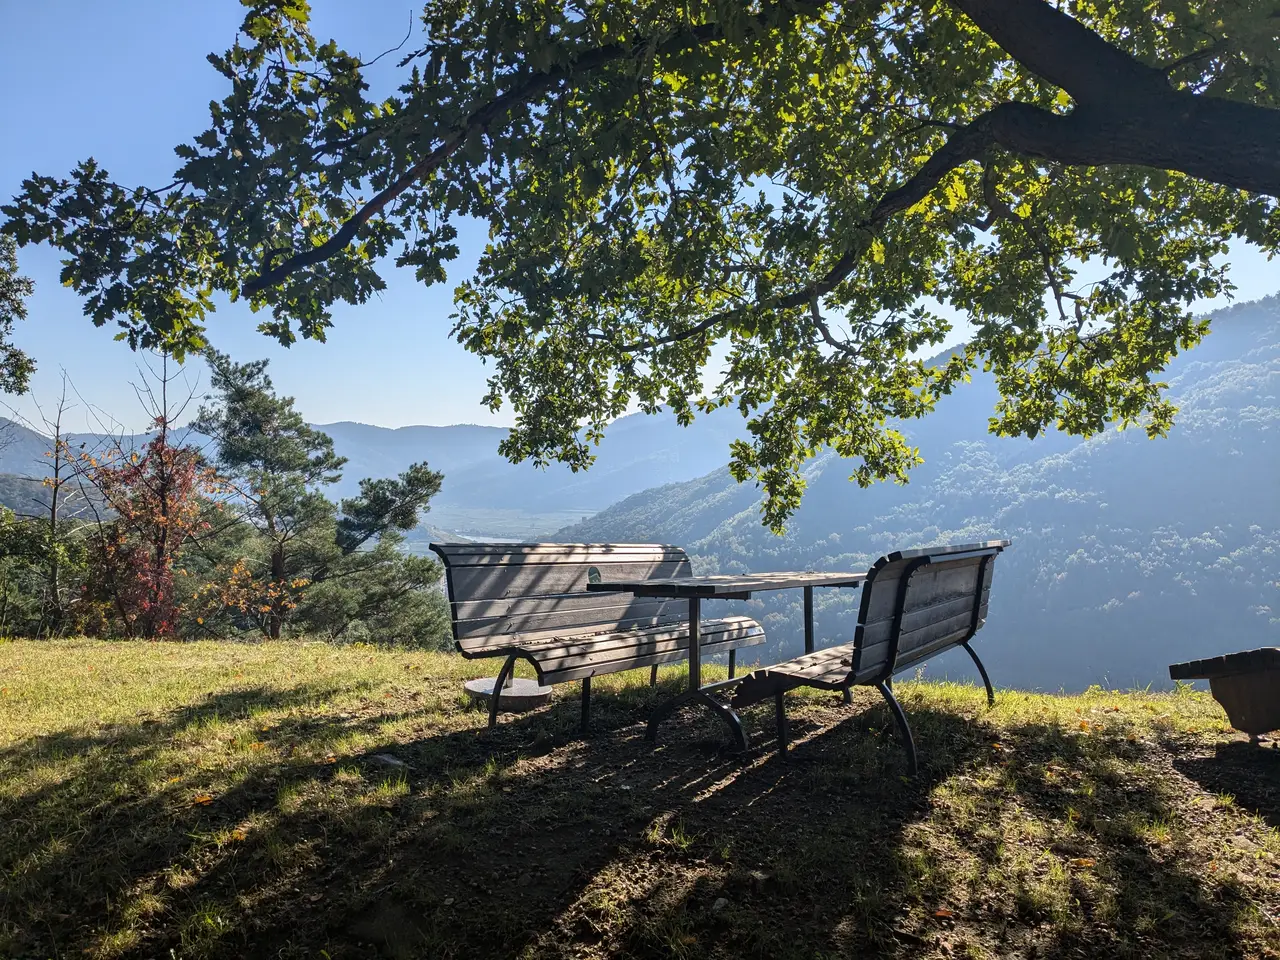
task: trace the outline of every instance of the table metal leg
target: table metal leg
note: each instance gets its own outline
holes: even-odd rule
[[[739,717],[733,709],[710,693],[701,689],[700,662],[700,598],[689,598],[689,685],[686,691],[659,704],[652,713],[648,724],[646,737],[652,742],[656,741],[659,725],[676,710],[688,704],[697,703],[709,708],[727,724],[736,746],[744,752],[748,746],[748,740]]]
[[[803,589],[804,613],[804,647],[806,655],[815,651],[815,638],[813,614],[813,587],[806,585]]]
[[[646,737],[651,742],[656,742],[658,729],[662,722],[678,709],[690,704],[698,703],[709,708],[727,724],[736,746],[740,751],[748,750],[748,739],[740,719],[735,711],[725,703],[715,698],[713,694],[699,690],[689,690],[659,704],[652,713],[647,728]]]
[[[689,599],[689,612],[688,616],[689,636],[688,644],[689,662],[689,691],[696,692],[701,687],[700,676],[700,599],[695,597]]]

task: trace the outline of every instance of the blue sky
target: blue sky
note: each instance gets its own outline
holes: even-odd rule
[[[32,171],[61,176],[79,160],[92,155],[120,182],[160,184],[177,164],[171,147],[205,129],[208,101],[224,95],[223,82],[203,58],[230,45],[244,12],[236,0],[112,0],[108,3],[85,0],[0,0],[0,125],[8,141],[0,152],[0,195],[9,198]],[[223,305],[210,321],[214,344],[240,358],[269,357],[277,388],[297,398],[299,407],[311,422],[353,420],[384,425],[510,422],[508,410],[494,416],[478,403],[484,391],[485,365],[449,339],[452,288],[473,266],[485,239],[474,226],[461,233],[462,256],[450,266],[450,283],[425,289],[406,271],[388,270],[388,290],[364,307],[339,310],[327,344],[301,342],[286,351],[256,331],[257,319],[244,307]],[[140,358],[112,339],[114,328],[95,329],[82,315],[78,297],[58,284],[59,258],[49,249],[28,248],[20,252],[21,270],[38,284],[28,320],[17,333],[17,342],[40,362],[32,396],[46,404],[57,392],[64,368],[83,399],[136,428],[142,420],[131,386]],[[313,0],[316,33],[368,58],[401,42],[418,6],[397,0]],[[1254,250],[1241,249],[1231,255],[1238,299],[1253,299],[1280,290],[1280,273]],[[396,58],[387,56],[376,68],[371,80],[390,84]],[[73,414],[73,429],[88,427],[84,407]],[[19,412],[33,414],[32,399],[18,399]]]

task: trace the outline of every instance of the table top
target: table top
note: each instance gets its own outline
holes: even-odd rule
[[[772,572],[759,574],[694,576],[690,577],[612,580],[587,584],[588,591],[607,592],[630,592],[637,596],[681,598],[746,599],[752,592],[759,591],[813,587],[848,587],[860,585],[866,578],[866,573],[818,572]]]

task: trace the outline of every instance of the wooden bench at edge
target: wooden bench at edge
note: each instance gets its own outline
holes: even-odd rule
[[[893,713],[903,739],[912,773],[918,768],[915,745],[906,716],[891,690],[892,676],[951,647],[962,646],[977,665],[991,704],[995,694],[984,666],[969,642],[985,623],[995,558],[1011,541],[995,540],[980,543],[940,546],[891,553],[873,564],[863,584],[854,642],[820,650],[776,665],[763,667],[739,679],[730,707],[737,708],[774,697],[779,752],[786,753],[787,739],[784,692],[806,686],[847,692],[854,685],[874,685],[879,689]]]
[[[489,726],[496,724],[502,688],[510,677],[517,657],[531,662],[542,685],[582,680],[582,727],[587,728],[591,677],[687,659],[688,643],[687,601],[638,597],[622,592],[587,592],[587,582],[635,578],[691,577],[691,563],[682,548],[657,544],[560,544],[432,543],[430,547],[444,562],[454,638],[458,651],[467,658],[504,657],[490,702]],[[729,653],[732,674],[736,649],[765,642],[763,627],[751,618],[734,616],[701,621],[701,652],[705,655]]]

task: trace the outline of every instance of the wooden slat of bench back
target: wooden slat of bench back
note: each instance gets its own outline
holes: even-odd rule
[[[898,671],[960,641],[984,624],[996,554],[1009,542],[995,541],[945,548],[935,551],[907,551],[881,559],[873,568],[864,590],[855,641],[854,682],[867,682],[883,673],[893,652],[893,639],[902,575],[914,568],[903,602],[894,667]],[[980,590],[977,579],[981,572],[983,580]]]
[[[682,601],[634,597],[631,593],[586,592],[594,569],[600,580],[686,576],[692,575],[688,558],[682,548],[658,544],[481,544],[431,544],[445,564],[455,640],[461,652],[479,654],[496,646],[510,646],[515,636],[526,642],[546,637],[616,631],[652,626],[686,616],[687,604]]]

